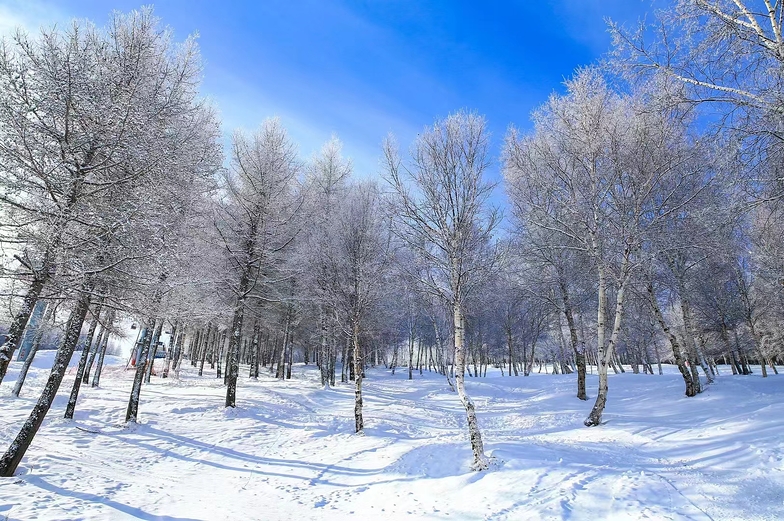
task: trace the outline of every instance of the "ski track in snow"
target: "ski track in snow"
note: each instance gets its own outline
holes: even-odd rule
[[[784,376],[722,376],[698,398],[684,398],[678,372],[669,367],[666,375],[610,375],[610,396],[602,427],[587,429],[581,424],[593,403],[576,400],[574,375],[541,375],[468,379],[466,385],[476,405],[487,452],[494,460],[490,471],[475,473],[468,469],[471,455],[462,406],[440,375],[426,373],[409,382],[406,371],[393,376],[381,369],[369,370],[364,386],[366,435],[353,435],[353,384],[321,390],[314,367],[296,366],[294,379],[280,383],[263,372],[257,382],[240,375],[237,409],[223,409],[224,387],[211,370],[201,378],[185,361],[181,380],[156,378],[142,389],[139,425],[122,425],[133,373],[124,370],[124,360],[109,357],[99,390],[83,385],[73,421],[61,419],[75,372],[71,368],[42,427],[14,478],[0,478],[0,520],[261,520],[401,519],[458,520],[621,520],[625,519],[684,520],[784,519]],[[0,446],[7,447],[28,415],[46,379],[53,352],[41,352],[18,400],[9,395],[20,364],[14,361],[0,389]],[[588,375],[589,395],[596,386],[596,377]]]

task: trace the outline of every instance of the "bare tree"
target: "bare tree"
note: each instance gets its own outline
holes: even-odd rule
[[[233,296],[233,315],[229,335],[226,407],[234,407],[236,400],[236,383],[239,369],[238,360],[242,337],[244,318],[248,301],[254,298],[265,298],[261,292],[269,281],[265,269],[271,265],[274,258],[293,242],[292,219],[301,206],[296,197],[295,185],[300,168],[294,147],[277,119],[268,119],[255,134],[249,137],[239,132],[235,133],[232,154],[232,166],[225,183],[227,198],[221,208],[217,226],[226,249],[232,273],[237,276],[228,284]]]
[[[620,95],[609,87],[598,69],[584,69],[566,83],[568,92],[564,97],[555,95],[534,115],[535,131],[521,139],[513,129],[507,138],[504,153],[504,172],[516,203],[529,225],[562,235],[567,240],[561,246],[587,256],[593,264],[597,277],[598,303],[596,328],[599,364],[599,389],[594,407],[585,422],[587,426],[600,425],[607,398],[607,370],[612,363],[621,330],[626,291],[640,262],[640,246],[656,232],[658,222],[685,207],[694,196],[693,187],[699,188],[692,178],[704,175],[698,170],[680,168],[693,154],[681,120],[666,111],[656,110],[651,91],[640,90],[631,95]],[[614,295],[614,313],[608,313],[609,300]],[[613,322],[608,332],[608,317]]]
[[[313,222],[301,244],[308,250],[303,262],[309,267],[305,275],[311,299],[318,308],[319,331],[317,363],[320,369],[322,386],[328,387],[335,382],[335,370],[334,363],[336,356],[334,343],[335,317],[334,287],[336,282],[334,270],[329,265],[330,252],[335,246],[331,243],[329,230],[333,229],[341,206],[342,197],[346,192],[346,184],[352,173],[352,162],[342,156],[342,144],[334,135],[312,159],[308,169],[306,181],[310,197],[310,212]]]
[[[0,474],[12,475],[51,406],[77,342],[86,313],[96,292],[108,284],[129,283],[137,274],[128,266],[139,267],[135,261],[152,258],[165,238],[172,200],[164,201],[165,187],[179,184],[186,169],[177,168],[187,147],[205,135],[207,144],[216,142],[203,129],[215,129],[213,114],[197,97],[199,67],[197,50],[192,40],[175,49],[169,32],[161,29],[150,9],[125,15],[115,14],[106,30],[76,22],[70,31],[45,30],[37,41],[19,34],[13,54],[7,47],[0,63],[0,76],[9,81],[0,124],[4,137],[0,154],[15,167],[2,172],[3,195],[22,216],[26,211],[30,226],[19,226],[20,232],[39,239],[30,250],[40,255],[34,262],[29,254],[19,258],[31,274],[31,286],[13,324],[23,328],[29,314],[29,301],[37,299],[48,280],[63,283],[63,293],[73,302],[65,336],[61,342],[47,383],[31,414],[0,462]],[[3,348],[5,353],[13,352],[15,341],[13,337]],[[139,218],[143,207],[146,218]]]
[[[12,219],[17,239],[28,245],[18,258],[28,274],[29,287],[16,314],[5,343],[0,348],[0,381],[3,376],[33,307],[45,285],[84,243],[84,230],[94,228],[89,220],[96,210],[89,205],[119,187],[129,188],[173,161],[179,151],[176,144],[188,139],[188,131],[174,131],[172,118],[186,119],[200,113],[196,99],[200,69],[197,47],[192,39],[175,49],[171,33],[161,27],[149,8],[125,15],[116,12],[107,28],[101,29],[89,23],[75,22],[69,30],[45,29],[37,39],[20,32],[0,46],[0,155],[5,166],[0,173],[0,184],[5,188],[0,198]]]
[[[474,113],[459,112],[435,123],[419,135],[412,148],[410,162],[403,163],[392,138],[387,139],[384,148],[384,164],[387,179],[393,190],[394,233],[416,254],[421,257],[428,269],[420,283],[444,300],[452,309],[455,356],[455,378],[458,394],[466,412],[473,457],[472,468],[480,471],[488,467],[474,405],[465,388],[466,351],[464,341],[466,299],[494,263],[494,249],[489,245],[492,232],[498,221],[498,213],[488,210],[486,202],[494,186],[483,179],[488,165],[488,136],[484,118]]]
[[[385,223],[382,218],[378,189],[375,185],[364,183],[351,187],[334,231],[334,246],[329,255],[335,275],[334,283],[335,302],[339,305],[346,320],[346,333],[351,343],[354,381],[355,385],[355,432],[362,433],[364,429],[362,387],[365,359],[360,339],[367,338],[370,321],[370,313],[383,295],[389,260],[389,238],[385,236]]]

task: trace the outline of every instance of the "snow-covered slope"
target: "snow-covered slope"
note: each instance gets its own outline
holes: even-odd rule
[[[242,520],[527,519],[782,519],[784,511],[784,376],[723,376],[698,398],[683,398],[680,378],[674,370],[663,376],[622,374],[610,376],[610,398],[603,427],[587,429],[581,424],[592,404],[573,399],[574,377],[546,375],[469,379],[468,388],[476,403],[488,453],[496,459],[490,472],[469,472],[470,453],[461,405],[440,376],[427,374],[408,381],[405,372],[392,376],[384,370],[370,370],[365,381],[366,436],[353,435],[353,389],[346,385],[330,390],[319,389],[315,369],[298,366],[293,381],[279,382],[264,375],[257,383],[242,378],[236,410],[223,410],[223,383],[211,374],[199,379],[187,364],[181,381],[157,378],[142,390],[141,424],[131,429],[122,425],[132,374],[124,370],[125,360],[113,359],[101,380],[102,389],[83,388],[74,422],[61,420],[73,376],[67,377],[48,417],[14,478],[0,478],[0,520],[53,519]],[[18,362],[0,388],[0,444],[4,450],[30,410],[46,376],[52,353],[43,353],[20,399],[9,396]],[[596,386],[595,377],[589,377],[589,390]]]

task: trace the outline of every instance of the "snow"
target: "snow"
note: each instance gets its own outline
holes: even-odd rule
[[[593,404],[575,399],[575,375],[542,375],[502,377],[496,372],[483,379],[467,378],[467,389],[475,401],[487,451],[495,460],[489,472],[470,472],[471,455],[462,407],[441,376],[426,373],[408,382],[406,370],[393,376],[381,369],[368,370],[365,385],[365,436],[353,435],[353,385],[321,390],[315,367],[295,366],[295,379],[281,383],[264,374],[256,383],[240,373],[237,409],[224,409],[225,388],[212,371],[200,379],[185,361],[181,380],[156,378],[142,389],[139,424],[129,428],[122,424],[134,372],[124,370],[125,360],[109,356],[99,390],[83,386],[74,421],[62,420],[75,369],[70,369],[49,415],[14,478],[0,478],[0,519],[182,520],[259,519],[263,520],[402,519],[455,520],[596,519],[781,519],[784,504],[784,376],[733,376],[726,374],[697,398],[685,398],[677,370],[668,367],[665,375],[610,375],[610,396],[603,426],[588,429],[581,424]],[[54,353],[40,352],[19,400],[9,395],[20,364],[14,361],[0,392],[0,445],[7,447],[31,409],[43,385]],[[596,384],[596,376],[588,376],[589,394]]]

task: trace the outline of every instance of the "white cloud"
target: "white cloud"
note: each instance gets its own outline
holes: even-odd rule
[[[301,157],[307,159],[335,134],[344,142],[344,154],[353,160],[356,174],[360,176],[372,176],[377,173],[382,141],[388,132],[394,131],[405,146],[421,127],[410,123],[394,111],[387,108],[381,109],[364,96],[364,92],[355,97],[331,90],[317,93],[330,101],[327,106],[316,103],[303,108],[299,104],[304,97],[315,95],[308,91],[296,91],[287,96],[271,95],[260,86],[221,66],[208,64],[202,92],[215,102],[221,117],[225,139],[236,129],[255,130],[266,117],[276,116],[280,119],[293,141],[298,144]],[[294,85],[295,90],[298,82],[288,77],[287,81]],[[428,119],[421,121],[421,126],[432,122]]]
[[[50,3],[33,0],[2,0],[0,4],[0,35],[4,36],[13,34],[18,27],[27,32],[36,32],[43,26],[49,26],[58,23],[66,22],[71,18]]]

